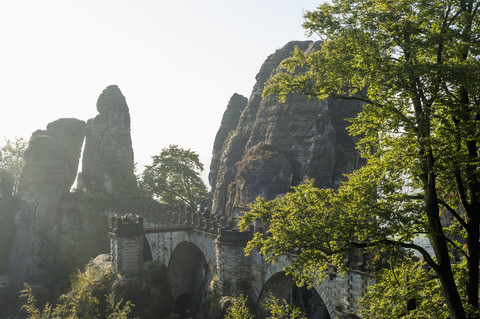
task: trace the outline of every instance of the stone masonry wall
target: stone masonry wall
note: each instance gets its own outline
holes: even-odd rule
[[[112,262],[117,272],[126,273],[139,271],[143,263],[143,218],[138,216],[126,215],[122,217],[117,217],[115,216],[111,218],[111,226],[110,230]]]
[[[151,249],[153,259],[168,265],[172,253],[181,243],[186,242],[194,244],[203,254],[212,274],[216,274],[220,291],[223,296],[230,296],[240,294],[248,294],[255,302],[264,286],[271,277],[280,272],[290,264],[286,258],[275,264],[268,262],[259,253],[253,253],[249,256],[244,256],[244,248],[254,231],[264,232],[262,225],[252,226],[249,232],[238,233],[235,221],[231,219],[214,215],[188,212],[183,209],[176,209],[155,204],[148,204],[138,199],[131,199],[126,202],[117,198],[109,202],[109,209],[113,212],[124,212],[131,208],[136,214],[146,213],[143,222],[147,239]],[[321,282],[313,287],[321,297],[331,318],[351,318],[360,315],[359,301],[373,280],[367,273],[352,269],[342,276],[333,272]],[[126,252],[130,249],[135,250],[134,245],[117,240],[116,245],[112,245],[112,255]],[[138,245],[138,252],[132,252],[133,260],[140,257],[141,249]],[[121,257],[116,257],[122,266],[129,268],[128,263],[121,261]],[[136,207],[135,202],[141,204]]]
[[[232,295],[249,294],[252,281],[251,266],[251,261],[249,257],[245,256],[244,249],[249,239],[249,233],[241,233],[235,230],[232,231],[220,230],[216,242],[216,263],[219,288],[223,295]]]
[[[112,260],[117,272],[127,273],[139,271],[143,262],[143,237],[123,238],[112,238],[111,242]]]

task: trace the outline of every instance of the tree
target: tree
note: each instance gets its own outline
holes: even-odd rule
[[[288,99],[288,93],[302,92],[313,99],[329,97],[358,100],[364,103],[364,109],[352,122],[350,133],[359,136],[359,151],[367,160],[367,166],[350,174],[338,190],[318,190],[310,183],[297,187],[294,192],[271,202],[257,201],[243,219],[242,227],[246,228],[250,221],[258,219],[270,225],[270,236],[263,238],[257,234],[247,249],[258,248],[272,260],[296,247],[299,252],[290,269],[301,281],[307,278],[301,274],[322,276],[328,263],[342,268],[342,260],[350,249],[361,248],[379,256],[399,256],[402,249],[416,251],[435,274],[435,279],[441,288],[445,303],[452,318],[475,317],[474,310],[478,309],[480,194],[479,148],[480,144],[480,32],[479,0],[447,0],[441,1],[419,0],[334,0],[307,13],[304,26],[311,34],[317,33],[323,41],[321,49],[309,55],[295,49],[294,56],[283,63],[284,71],[269,80],[264,94],[277,94],[281,100]],[[414,240],[420,236],[428,237],[433,249],[432,255]],[[464,277],[460,279],[453,269],[460,263],[465,263]]]
[[[185,150],[175,145],[171,145],[167,148],[164,148],[159,155],[152,157],[154,163],[145,167],[140,183],[140,189],[144,194],[157,197],[162,202],[169,205],[187,205],[191,210],[196,210],[202,201],[206,198],[208,193],[205,185],[200,176],[204,165],[200,162],[197,154],[189,149]]]
[[[4,138],[5,144],[0,149],[0,169],[4,169],[12,174],[14,178],[14,183],[13,194],[16,194],[18,190],[18,184],[23,168],[25,164],[24,157],[24,153],[28,145],[28,143],[22,138],[16,137],[12,140]]]
[[[12,195],[16,194],[18,190],[18,184],[21,172],[25,163],[23,158],[23,154],[28,144],[21,138],[17,138],[10,140],[5,138],[5,144],[0,149],[0,274],[6,271],[8,258],[15,231],[14,213],[13,210],[14,201]]]

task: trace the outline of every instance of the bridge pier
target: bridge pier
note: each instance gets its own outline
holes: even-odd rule
[[[224,296],[230,296],[244,294],[249,294],[252,284],[251,263],[251,259],[245,255],[244,249],[250,237],[249,232],[240,232],[235,229],[231,229],[219,228],[218,235],[215,241],[217,274],[220,293]]]
[[[130,273],[140,271],[143,263],[143,242],[144,236],[143,217],[128,214],[122,217],[113,216],[111,217],[110,238],[110,247],[112,262],[117,272],[126,273]]]

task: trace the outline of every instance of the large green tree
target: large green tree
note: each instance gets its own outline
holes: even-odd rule
[[[381,256],[399,256],[402,249],[417,252],[434,273],[433,279],[439,283],[449,314],[452,318],[474,317],[478,309],[480,194],[480,21],[478,0],[334,0],[305,15],[304,28],[323,39],[320,51],[309,54],[296,50],[291,58],[282,63],[284,71],[269,80],[265,94],[277,94],[283,101],[293,92],[305,93],[313,99],[320,98],[354,99],[364,102],[364,109],[352,122],[350,132],[359,136],[359,149],[369,164],[351,174],[338,190],[317,190],[310,184],[301,185],[292,193],[270,202],[257,201],[243,219],[243,227],[256,218],[270,225],[270,236],[263,238],[258,235],[249,243],[249,249],[260,248],[261,252],[273,259],[296,248],[300,248],[290,270],[301,280],[326,268],[327,264],[343,267],[342,261],[350,249],[363,248]],[[429,252],[414,239],[428,238],[434,251]],[[458,264],[465,264],[465,271],[453,271]]]
[[[162,149],[160,154],[152,157],[153,161],[152,165],[146,166],[139,183],[141,192],[147,195],[156,197],[159,201],[169,205],[186,205],[193,210],[197,210],[202,201],[206,198],[208,194],[207,189],[200,176],[203,169],[203,164],[201,163],[197,154],[189,149],[183,149],[175,145],[171,145],[167,148]]]

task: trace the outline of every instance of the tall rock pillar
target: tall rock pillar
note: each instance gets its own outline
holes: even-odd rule
[[[100,95],[97,102],[97,109],[99,113],[95,118],[88,120],[85,146],[83,155],[81,179],[84,187],[90,192],[101,192],[109,194],[132,194],[136,189],[136,179],[134,173],[134,157],[130,132],[130,115],[128,106],[124,97],[117,85],[110,85]]]
[[[66,118],[49,123],[46,130],[38,130],[33,133],[24,155],[26,163],[21,174],[18,193],[18,199],[15,210],[15,217],[16,231],[9,260],[9,275],[15,285],[19,286],[24,282],[37,283],[48,286],[55,281],[55,271],[53,267],[57,253],[59,228],[59,204],[63,195],[68,194],[76,176],[81,149],[85,134],[85,122],[71,118]]]

